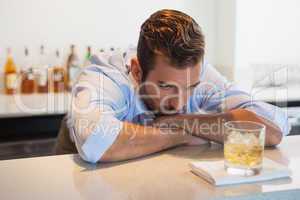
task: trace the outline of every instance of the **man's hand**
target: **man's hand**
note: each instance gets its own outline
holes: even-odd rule
[[[281,142],[283,135],[279,127],[276,126],[273,122],[266,119],[257,115],[253,112],[245,109],[235,109],[237,110],[233,110],[231,113],[232,120],[249,121],[257,122],[265,125],[266,127],[266,136],[265,145],[268,146],[273,146],[277,145]]]

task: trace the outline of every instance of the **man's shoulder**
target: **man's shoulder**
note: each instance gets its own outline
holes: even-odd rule
[[[126,75],[119,70],[117,69],[99,65],[92,64],[86,67],[85,67],[81,73],[81,74],[86,77],[80,78],[79,79],[79,83],[86,80],[87,82],[94,84],[91,86],[98,89],[101,88],[104,90],[106,95],[111,95],[116,97],[115,101],[122,99],[128,102],[131,98],[132,99],[135,94],[134,89],[132,82],[127,75]]]
[[[206,60],[204,60],[202,64],[201,74],[200,75],[200,79],[203,84],[212,84],[216,86],[221,86],[229,84],[229,82],[225,76],[219,72],[217,68],[216,68],[212,65]]]
[[[114,82],[118,85],[131,85],[128,75],[123,73],[123,72],[118,69],[114,67],[97,65],[96,64],[92,64],[88,66],[87,66],[82,70],[81,74],[84,74],[88,76],[93,76],[97,78],[101,78],[104,77]]]

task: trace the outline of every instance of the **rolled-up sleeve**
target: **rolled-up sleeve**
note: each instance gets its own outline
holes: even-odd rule
[[[123,123],[120,119],[120,114],[126,110],[126,105],[123,94],[117,84],[103,73],[93,71],[88,68],[81,72],[72,90],[71,108],[68,114],[68,125],[73,139],[80,156],[86,161],[93,163],[98,162],[104,154],[114,142],[116,139],[123,126]]]
[[[202,82],[199,87],[195,91],[196,94],[194,95],[196,100],[198,99],[197,104],[198,108],[212,113],[217,112],[224,112],[240,108],[246,109],[253,112],[259,116],[263,118],[272,122],[279,127],[283,134],[283,135],[287,135],[290,130],[290,125],[289,127],[287,112],[285,112],[280,108],[276,106],[260,101],[254,100],[251,95],[251,93],[246,92],[242,90],[235,84],[229,81],[223,76],[212,66],[206,63],[203,66],[203,73],[201,78]]]

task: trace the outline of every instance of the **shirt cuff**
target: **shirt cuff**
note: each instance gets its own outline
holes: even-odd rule
[[[89,162],[94,163],[98,162],[103,155],[109,147],[113,144],[117,137],[123,126],[123,122],[115,118],[114,116],[110,115],[103,114],[100,119],[99,122],[93,131],[88,137],[84,143],[82,147],[83,159]]]

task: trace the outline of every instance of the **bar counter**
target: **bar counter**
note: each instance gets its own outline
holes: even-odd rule
[[[61,114],[65,114],[69,108],[71,97],[70,93],[67,92],[63,93],[54,93],[36,94],[38,93],[32,94],[20,94],[10,95],[0,94],[0,118],[9,118],[22,117],[43,116],[56,115]]]
[[[149,156],[124,162],[106,163],[102,163],[95,165],[88,164],[80,159],[78,155],[64,155],[0,161],[0,172],[1,182],[0,189],[1,199],[23,199],[95,199],[184,199],[238,199],[242,200],[247,199],[283,199],[287,200],[292,199],[299,199],[300,193],[300,136],[287,136],[277,148],[266,150],[265,156],[289,167],[292,172],[292,178],[282,179],[272,181],[249,184],[215,187],[211,185],[191,172],[188,163],[192,161],[214,159],[214,160],[223,159],[222,145],[215,144],[190,147],[184,146],[165,151]]]

